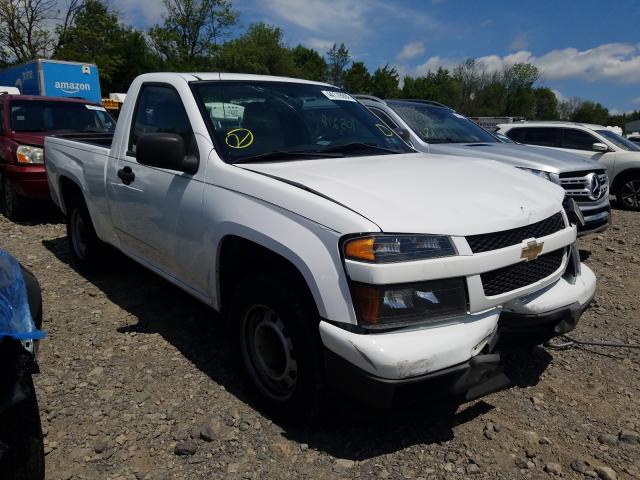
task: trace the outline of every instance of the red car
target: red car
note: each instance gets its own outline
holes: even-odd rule
[[[115,127],[115,121],[104,108],[85,100],[53,97],[13,95],[0,95],[0,212],[11,220],[17,220],[23,215],[25,204],[31,200],[49,200],[49,193],[44,163],[43,147],[45,136],[69,132],[112,133]]]

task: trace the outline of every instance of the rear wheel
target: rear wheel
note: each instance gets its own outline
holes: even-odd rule
[[[635,211],[640,211],[640,173],[635,173],[626,176],[620,181],[617,189],[616,196],[617,199],[622,208]]]
[[[89,272],[98,270],[101,266],[106,252],[106,246],[97,236],[88,210],[83,198],[79,195],[71,198],[67,205],[67,237],[72,258],[74,263],[81,272]]]
[[[238,284],[231,303],[230,316],[237,358],[248,387],[255,398],[271,415],[288,422],[302,424],[309,422],[318,412],[322,387],[322,369],[318,328],[319,320],[314,308],[305,301],[305,296],[287,275],[277,272],[266,274],[254,274],[247,277]]]
[[[8,219],[12,221],[17,221],[23,218],[24,211],[24,200],[15,190],[9,181],[0,175],[0,212]]]

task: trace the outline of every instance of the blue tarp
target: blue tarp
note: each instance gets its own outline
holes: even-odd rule
[[[0,340],[6,336],[19,340],[33,340],[45,338],[45,333],[37,329],[32,318],[28,302],[27,291],[19,263],[5,251],[0,248]]]

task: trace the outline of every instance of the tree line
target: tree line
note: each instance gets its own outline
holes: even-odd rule
[[[44,58],[95,63],[99,66],[102,91],[107,92],[125,92],[134,77],[147,71],[221,71],[290,76],[332,83],[352,93],[370,94],[382,98],[404,98],[427,99],[443,103],[468,116],[511,116],[542,120],[564,119],[574,121],[623,126],[626,122],[640,118],[640,111],[622,115],[613,115],[599,103],[572,98],[559,100],[552,90],[542,85],[540,72],[535,65],[522,63],[509,66],[498,72],[488,72],[472,58],[450,70],[442,68],[421,75],[401,77],[396,67],[386,64],[371,72],[363,62],[353,60],[347,46],[334,44],[324,55],[302,45],[290,46],[284,42],[282,28],[261,23],[251,25],[241,33],[236,32],[240,13],[234,9],[231,0],[163,0],[165,11],[161,22],[145,30],[135,28],[121,20],[119,12],[104,0],[68,0],[64,9],[60,9],[58,0],[0,0],[0,67],[40,58]]]

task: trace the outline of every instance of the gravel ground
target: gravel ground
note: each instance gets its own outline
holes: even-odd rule
[[[558,349],[537,348],[511,352],[507,366],[517,386],[462,406],[427,404],[399,411],[372,411],[334,398],[324,418],[312,429],[296,429],[272,422],[249,403],[224,347],[229,340],[214,313],[165,281],[120,257],[110,271],[98,276],[83,276],[70,267],[64,224],[52,216],[27,224],[13,224],[0,217],[0,243],[36,274],[42,286],[48,339],[42,343],[39,358],[42,373],[35,377],[44,431],[48,479],[85,479],[338,478],[471,478],[640,478],[640,351],[597,347]],[[605,233],[579,240],[582,253],[599,278],[597,297],[573,334],[578,338],[640,343],[640,214],[615,210],[613,227]]]

